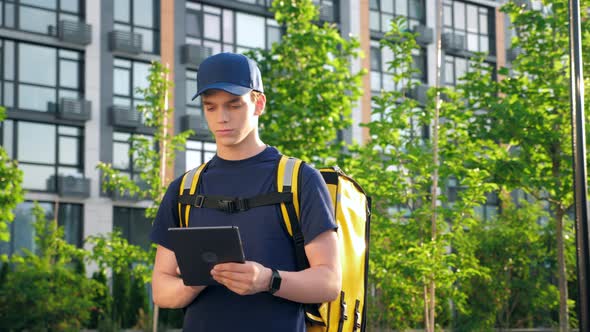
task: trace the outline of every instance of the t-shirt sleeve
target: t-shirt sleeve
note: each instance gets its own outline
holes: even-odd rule
[[[182,176],[171,183],[166,192],[158,209],[156,217],[154,221],[150,235],[150,240],[154,243],[161,245],[171,250],[171,247],[167,231],[171,227],[179,227],[178,202],[178,195]]]
[[[334,217],[334,212],[333,203],[326,185],[319,171],[307,164],[303,164],[301,178],[303,182],[300,193],[300,206],[302,231],[304,236],[304,240],[306,245],[310,242],[317,236],[322,233],[329,230],[336,230],[337,226]]]

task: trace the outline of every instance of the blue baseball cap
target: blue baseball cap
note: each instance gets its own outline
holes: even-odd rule
[[[255,61],[241,54],[229,53],[218,53],[207,58],[199,65],[197,76],[197,93],[193,96],[193,100],[204,92],[211,89],[219,89],[235,95],[243,95],[253,90],[263,93],[263,85],[260,71]]]

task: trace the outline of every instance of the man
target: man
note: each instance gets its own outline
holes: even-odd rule
[[[185,308],[184,331],[305,331],[304,316],[302,303],[320,303],[337,299],[341,286],[341,272],[332,203],[326,187],[318,171],[304,164],[300,191],[301,225],[305,240],[305,251],[311,267],[302,271],[296,271],[296,262],[292,240],[284,228],[278,205],[263,206],[232,214],[214,209],[200,208],[191,209],[189,226],[208,226],[231,225],[239,227],[246,258],[245,264],[229,263],[216,265],[210,273],[220,286],[185,286],[179,274],[177,262],[166,232],[168,227],[178,227],[179,219],[177,206],[181,177],[171,183],[159,209],[151,234],[152,241],[158,244],[152,283],[154,303],[164,308]],[[264,112],[266,100],[259,69],[254,61],[240,54],[219,53],[204,60],[198,69],[196,97],[201,96],[206,121],[215,138],[218,152],[201,175],[199,183],[199,194],[246,198],[277,191],[275,183],[277,161],[281,157],[277,150],[264,144],[258,135],[258,119]]]

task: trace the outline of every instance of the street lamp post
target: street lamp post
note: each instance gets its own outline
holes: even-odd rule
[[[579,297],[579,331],[590,332],[590,296],[589,292],[590,286],[590,233],[588,215],[586,160],[585,124],[584,107],[584,84],[582,68],[582,61],[580,23],[580,7],[579,0],[569,0],[570,46],[570,72],[572,127],[572,138],[574,165],[574,175],[576,230],[576,236]]]

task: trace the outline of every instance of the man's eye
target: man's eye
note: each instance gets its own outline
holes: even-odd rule
[[[235,109],[236,108],[240,108],[241,106],[241,104],[231,104],[230,107]]]

